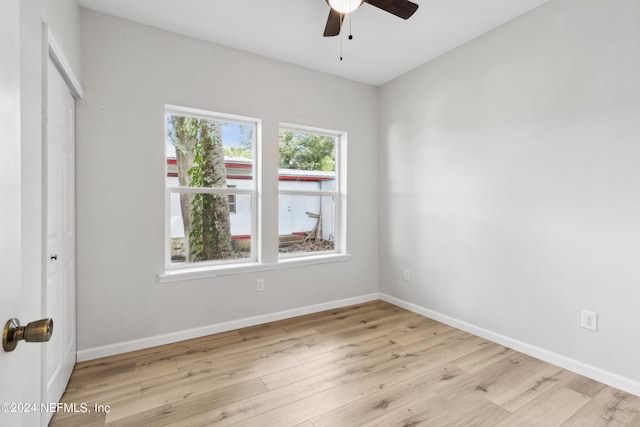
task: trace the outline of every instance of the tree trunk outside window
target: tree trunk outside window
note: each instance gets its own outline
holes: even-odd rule
[[[176,150],[179,185],[187,187],[226,188],[226,172],[221,134],[221,124],[217,122],[187,117],[172,116],[173,140]],[[181,207],[183,222],[188,248],[189,262],[225,259],[232,257],[228,195],[198,193],[196,194],[181,194]]]

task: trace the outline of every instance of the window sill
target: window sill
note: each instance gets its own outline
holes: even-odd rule
[[[207,278],[248,273],[306,266],[320,264],[347,261],[351,259],[351,254],[326,254],[324,255],[310,256],[286,258],[274,263],[252,263],[218,266],[214,266],[198,267],[170,270],[158,275],[159,282],[164,283]]]

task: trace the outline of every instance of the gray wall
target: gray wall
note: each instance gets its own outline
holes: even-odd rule
[[[378,259],[377,224],[377,92],[375,88],[216,45],[177,35],[83,9],[82,14],[82,60],[84,96],[77,109],[77,246],[78,347],[80,351],[286,310],[375,293],[378,288],[378,270],[371,265]],[[263,221],[274,257],[277,251],[277,150],[279,121],[348,132],[348,252],[352,254],[351,261],[256,273],[159,284],[156,276],[164,270],[164,155],[164,104],[171,104],[263,119],[263,185],[265,205]],[[257,277],[265,278],[266,291],[255,293]]]
[[[640,3],[636,0],[556,0],[382,87],[380,94],[380,290],[388,295],[469,324],[640,382],[640,309],[640,83]],[[582,308],[598,311],[600,330],[596,333],[580,328],[580,312]],[[402,281],[404,268],[411,269],[412,281]]]

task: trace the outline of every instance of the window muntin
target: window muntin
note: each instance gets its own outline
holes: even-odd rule
[[[279,155],[279,216],[278,220],[279,252],[281,258],[339,252],[340,213],[339,152],[340,134],[336,132],[291,126],[280,128]]]
[[[185,108],[167,106],[165,113],[166,144],[167,234],[167,267],[172,268],[199,265],[233,263],[256,260],[256,195],[255,158],[258,121],[239,117]],[[230,199],[234,200],[230,207]]]

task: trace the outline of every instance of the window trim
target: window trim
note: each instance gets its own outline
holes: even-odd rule
[[[257,262],[243,264],[237,263],[230,265],[202,266],[165,271],[164,273],[158,275],[159,283],[168,283],[189,280],[193,280],[211,278],[249,273],[293,268],[338,262],[351,261],[351,255],[347,253],[333,253],[329,254],[320,254],[303,257],[299,257],[280,259],[276,262],[271,263]]]
[[[254,132],[253,144],[251,152],[253,161],[253,188],[210,188],[174,186],[169,186],[167,169],[166,136],[163,146],[165,162],[164,173],[165,207],[165,233],[164,237],[165,253],[165,273],[159,275],[160,279],[171,272],[206,269],[225,268],[255,264],[260,262],[260,246],[261,242],[258,216],[260,215],[259,203],[260,187],[260,169],[259,160],[261,141],[261,132],[262,120],[255,118],[173,105],[165,104],[163,118],[166,127],[166,115],[176,115],[207,120],[221,121],[230,123],[253,126]],[[248,258],[177,263],[171,263],[171,195],[184,193],[203,194],[248,194],[251,198],[251,237],[250,242],[251,252]]]

